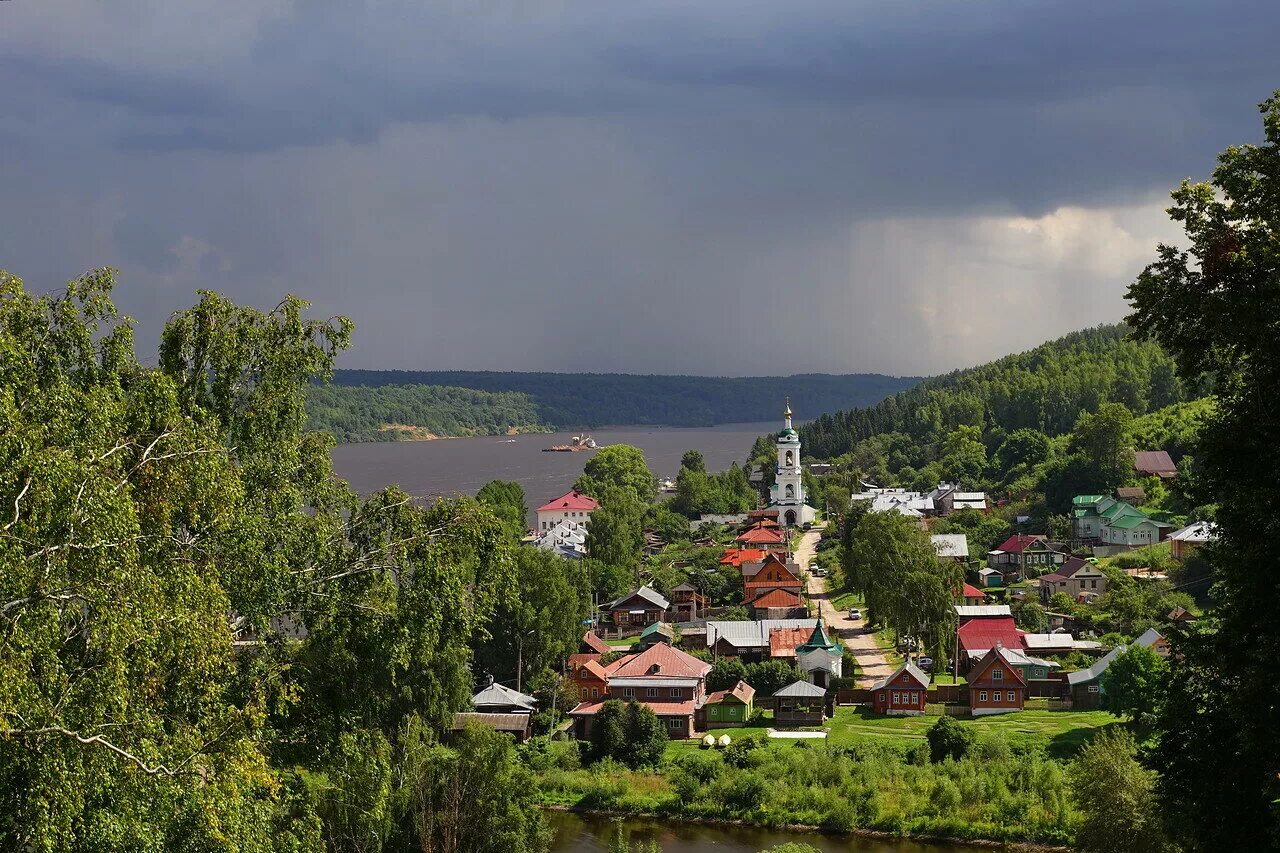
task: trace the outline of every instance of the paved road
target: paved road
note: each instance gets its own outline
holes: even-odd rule
[[[887,677],[894,669],[885,657],[870,631],[865,630],[861,621],[852,621],[847,618],[847,613],[837,610],[831,602],[826,586],[826,579],[810,575],[807,590],[810,599],[817,602],[824,622],[841,639],[849,653],[857,660],[862,673],[858,682],[859,686],[868,686],[874,681]],[[814,558],[821,531],[816,528],[806,532],[795,551],[794,559],[805,571]]]

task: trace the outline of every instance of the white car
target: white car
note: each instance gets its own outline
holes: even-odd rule
[[[848,618],[855,621],[862,619],[862,614],[859,608],[851,608],[848,612]]]

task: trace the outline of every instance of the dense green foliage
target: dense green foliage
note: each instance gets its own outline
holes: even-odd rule
[[[468,753],[436,745],[471,694],[470,652],[516,587],[509,534],[492,512],[471,500],[443,501],[424,509],[393,488],[360,501],[330,474],[328,437],[304,431],[307,383],[324,376],[350,336],[350,323],[307,321],[304,301],[289,297],[270,313],[241,308],[210,292],[165,326],[157,368],[145,368],[135,358],[130,327],[118,321],[109,298],[114,274],[104,269],[69,284],[66,295],[32,297],[15,277],[0,273],[0,503],[7,507],[0,533],[0,848],[29,850],[137,850],[278,851],[395,849],[479,850],[496,848],[426,841],[437,829],[459,838],[470,830],[432,805],[433,823],[419,821],[426,780],[444,781]],[[539,849],[541,818],[517,791],[506,791],[508,819],[518,810],[529,849]],[[500,787],[516,784],[492,749],[483,760]],[[435,769],[419,773],[423,751],[431,750]]]
[[[1122,730],[1109,730],[1101,733],[1083,748],[1068,772],[1073,794],[1084,817],[1076,833],[1074,846],[1087,853],[1159,853],[1172,849],[1165,836],[1163,822],[1155,795],[1155,775],[1138,762],[1136,745],[1132,737]]]
[[[1112,662],[1103,673],[1101,681],[1102,691],[1101,707],[1117,715],[1131,718],[1146,723],[1159,714],[1161,701],[1165,695],[1168,664],[1153,649],[1137,645],[1131,645]]]
[[[1105,326],[1077,332],[1030,350],[977,367],[930,379],[867,408],[825,414],[798,428],[807,454],[812,458],[833,458],[854,450],[859,443],[872,437],[901,433],[917,444],[935,445],[934,458],[942,459],[941,444],[959,426],[977,427],[984,436],[993,432],[1011,433],[1025,427],[1053,437],[1073,430],[1080,413],[1096,411],[1104,402],[1122,402],[1132,413],[1145,414],[1199,395],[1196,386],[1178,378],[1172,359],[1156,344],[1131,340],[1125,326]]]
[[[963,583],[963,570],[957,563],[938,559],[927,533],[910,518],[894,513],[850,513],[843,520],[850,529],[839,574],[832,579],[838,589],[860,593],[865,599],[868,621],[886,624],[900,635],[919,638],[938,660],[948,660],[949,641],[954,630],[953,606],[955,593]]]
[[[618,762],[630,767],[656,766],[661,759],[667,743],[667,734],[662,722],[647,705],[636,702],[624,702],[614,699],[605,702],[593,718],[589,746],[589,755],[592,761],[605,761]]]
[[[516,550],[515,590],[495,611],[490,636],[476,649],[476,666],[500,682],[526,686],[558,668],[568,655],[576,652],[583,632],[583,622],[590,614],[591,606],[589,582],[581,562],[529,546],[521,546]]]
[[[429,385],[397,385],[342,387],[326,384],[313,384],[307,388],[308,430],[330,432],[339,442],[392,441],[433,436],[500,435],[512,430],[523,432],[549,431],[534,401],[526,394],[507,392],[492,393],[464,388]]]
[[[948,759],[959,760],[966,756],[974,740],[973,732],[953,717],[943,715],[928,731],[927,736],[931,761],[938,763]]]
[[[707,473],[702,463],[701,455],[694,451],[689,451],[684,454],[681,467],[676,479],[676,493],[670,502],[671,510],[694,520],[701,514],[730,514],[746,512],[754,508],[758,498],[747,478],[746,472],[735,463],[725,471],[717,473]]]
[[[490,508],[493,512],[507,527],[514,539],[519,539],[525,534],[528,511],[524,489],[518,482],[496,480],[486,483],[476,494],[476,501]]]
[[[565,765],[542,772],[538,785],[543,801],[597,809],[687,817],[738,820],[768,825],[806,824],[837,832],[861,828],[965,838],[1034,840],[1055,843],[1069,843],[1077,820],[1062,763],[1038,753],[1013,750],[1002,735],[984,732],[967,758],[930,764],[927,753],[918,761],[918,750],[871,743],[842,747],[759,743],[731,732],[735,742],[722,752],[689,750],[667,760],[659,774],[628,770],[614,762],[602,762],[586,770]]]
[[[605,490],[612,487],[626,490],[633,494],[637,500],[646,503],[652,500],[656,494],[656,480],[649,468],[642,450],[630,445],[618,444],[602,448],[587,461],[582,474],[574,484],[574,489],[599,499]]]
[[[845,408],[870,405],[919,381],[914,378],[901,378],[872,374],[831,375],[812,374],[783,377],[723,377],[599,374],[493,372],[337,370],[332,381],[338,386],[449,386],[499,394],[511,392],[529,397],[536,406],[536,416],[527,423],[542,423],[565,429],[622,424],[637,424],[693,427],[729,423],[774,421],[779,418],[784,398],[789,395],[794,409],[806,417]],[[327,397],[337,405],[346,389],[338,387]]]
[[[1276,677],[1280,632],[1274,609],[1280,598],[1280,575],[1275,571],[1274,544],[1280,534],[1280,519],[1270,502],[1262,499],[1280,479],[1280,415],[1276,407],[1276,389],[1280,387],[1280,91],[1261,105],[1265,143],[1228,148],[1219,157],[1211,184],[1185,182],[1173,194],[1172,218],[1184,227],[1188,248],[1160,245],[1157,258],[1128,290],[1134,312],[1128,321],[1142,336],[1158,342],[1176,358],[1181,376],[1211,375],[1217,388],[1217,410],[1204,422],[1196,455],[1200,502],[1217,504],[1218,541],[1203,549],[1216,575],[1213,618],[1201,621],[1189,635],[1174,634],[1169,685],[1155,756],[1165,810],[1198,849],[1274,849],[1280,846],[1280,681]]]

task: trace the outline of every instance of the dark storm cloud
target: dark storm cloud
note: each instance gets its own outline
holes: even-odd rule
[[[977,361],[1073,328],[1120,317],[1123,287],[1170,229],[1159,212],[1165,192],[1182,177],[1206,173],[1217,150],[1258,136],[1254,104],[1280,83],[1280,62],[1272,45],[1280,13],[1271,3],[892,2],[471,4],[228,2],[215,7],[123,1],[109,7],[68,2],[0,5],[0,107],[9,155],[0,158],[0,262],[43,289],[89,265],[121,266],[123,307],[137,315],[147,342],[167,313],[207,286],[267,307],[288,290],[313,298],[318,311],[350,313],[360,325],[348,365],[727,373],[877,370],[917,374]]]

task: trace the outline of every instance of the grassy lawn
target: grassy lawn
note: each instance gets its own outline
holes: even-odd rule
[[[977,733],[988,731],[1002,731],[1012,745],[1030,748],[1043,748],[1055,758],[1069,758],[1099,729],[1117,723],[1117,718],[1103,711],[1065,711],[1025,710],[1015,713],[974,718],[958,718],[962,724]],[[828,737],[824,743],[839,747],[850,746],[860,742],[893,743],[910,747],[925,740],[927,731],[940,717],[940,709],[931,705],[932,713],[914,717],[886,717],[862,708],[838,707],[834,718],[827,722]],[[715,735],[727,734],[734,740],[753,735],[765,737],[772,720],[766,720],[764,725],[716,730]],[[672,759],[700,747],[700,740],[674,741],[667,748],[667,758]],[[797,741],[775,739],[767,741],[772,748],[791,748]],[[815,746],[823,742],[808,741]]]
[[[610,646],[619,649],[625,650],[630,648],[638,638],[638,636],[633,637],[606,639],[605,642]]]
[[[967,684],[967,679],[962,676],[954,676],[944,672],[936,675],[934,679],[936,683],[941,685],[962,684]]]
[[[863,600],[861,595],[851,592],[846,592],[832,598],[831,601],[832,605],[839,611],[847,612],[848,609],[855,607],[863,607]]]

